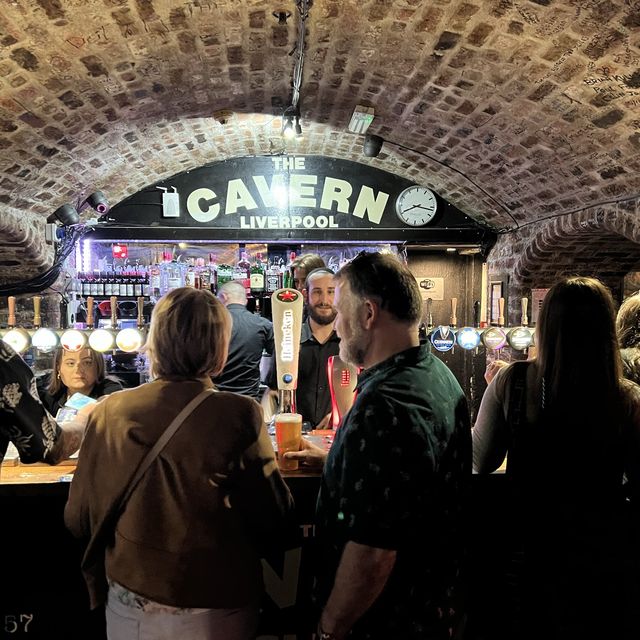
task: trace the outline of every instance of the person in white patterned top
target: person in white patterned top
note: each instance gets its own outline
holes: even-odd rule
[[[14,444],[23,463],[32,463],[42,461],[53,465],[62,461],[79,448],[91,407],[84,410],[73,420],[60,425],[55,420],[47,411],[40,400],[37,392],[35,377],[30,368],[10,346],[0,340],[0,463],[4,457],[10,441]]]

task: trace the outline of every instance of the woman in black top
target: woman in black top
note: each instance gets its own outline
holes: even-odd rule
[[[500,370],[484,394],[473,434],[473,460],[476,473],[491,473],[499,467],[508,451],[505,483],[509,496],[500,527],[500,548],[511,551],[509,568],[510,597],[520,606],[502,614],[503,636],[493,633],[492,638],[563,640],[586,640],[592,638],[637,639],[640,627],[637,603],[640,599],[640,559],[633,521],[640,508],[640,388],[623,378],[616,334],[614,307],[610,292],[597,280],[577,277],[561,281],[551,289],[544,300],[537,327],[538,357],[533,361],[515,363]]]
[[[109,394],[122,389],[122,384],[117,380],[105,376],[105,367],[103,355],[88,347],[76,352],[68,351],[61,347],[59,347],[54,357],[53,369],[46,391],[40,393],[42,401],[49,412],[55,416],[69,398],[76,392],[94,398]]]

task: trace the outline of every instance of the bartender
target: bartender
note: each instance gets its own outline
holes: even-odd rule
[[[321,267],[309,272],[302,292],[306,303],[307,316],[302,326],[300,344],[296,398],[297,412],[302,415],[307,428],[323,429],[328,427],[331,415],[331,400],[327,369],[327,361],[330,356],[339,355],[339,339],[334,329],[336,311],[333,305],[335,288],[333,271],[325,267]],[[268,384],[271,389],[277,389],[275,364],[268,375]]]

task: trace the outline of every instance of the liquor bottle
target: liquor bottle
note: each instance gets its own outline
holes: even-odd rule
[[[133,272],[128,272],[126,282],[126,296],[130,297],[134,297],[135,291],[134,277]]]
[[[82,295],[85,297],[91,295],[91,280],[90,273],[86,272],[84,276],[82,283]]]
[[[266,275],[266,290],[268,294],[271,294],[280,288],[280,270],[274,259],[268,268]]]
[[[104,289],[104,295],[109,298],[113,293],[113,272],[108,272],[105,274]]]
[[[142,280],[142,294],[144,297],[151,298],[151,291],[150,280],[148,271],[145,271]]]
[[[92,296],[98,296],[98,286],[99,272],[95,271],[94,270],[91,282],[90,291]]]
[[[189,259],[189,260],[185,275],[185,286],[195,288],[196,286],[196,273],[195,268],[193,263],[193,259]]]
[[[233,279],[233,269],[230,265],[224,264],[219,264],[217,270],[217,284],[220,288],[224,283],[229,282]]]
[[[139,271],[135,273],[134,284],[134,296],[137,298],[143,296],[143,280],[142,275]]]
[[[258,253],[254,264],[250,270],[250,292],[253,297],[258,298],[265,294],[265,273],[261,262],[262,254]]]
[[[102,298],[105,294],[105,286],[106,275],[101,272],[98,272],[97,285],[97,291],[96,295]]]
[[[161,295],[161,274],[160,269],[157,258],[156,261],[150,266],[149,273],[149,277],[150,295],[157,300]]]

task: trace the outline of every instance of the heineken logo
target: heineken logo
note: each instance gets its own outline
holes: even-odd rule
[[[300,294],[296,290],[286,289],[276,294],[277,300],[281,302],[295,302],[298,298]]]

